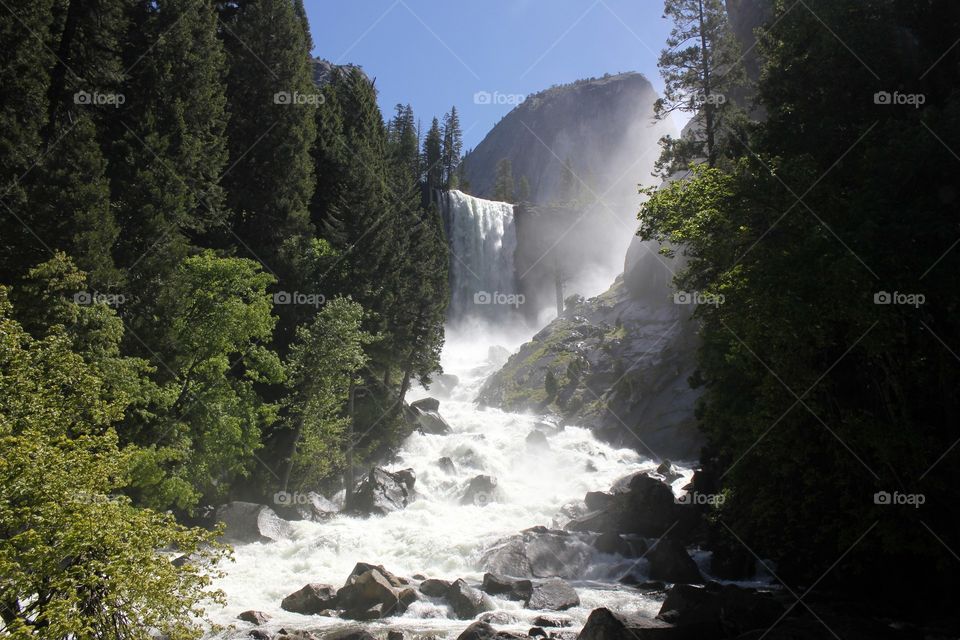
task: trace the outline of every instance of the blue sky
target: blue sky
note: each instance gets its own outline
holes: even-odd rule
[[[426,128],[434,115],[440,117],[454,104],[461,113],[465,149],[474,147],[521,96],[581,78],[628,71],[642,71],[659,91],[663,87],[655,63],[671,26],[662,17],[662,0],[305,0],[314,39],[314,54],[335,62],[360,64],[376,80],[381,106],[388,118],[395,103],[410,103]],[[475,95],[485,91],[478,104]]]

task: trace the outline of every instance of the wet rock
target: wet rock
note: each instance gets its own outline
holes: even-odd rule
[[[550,640],[577,640],[578,636],[577,632],[569,631],[550,631],[549,636]]]
[[[288,631],[285,629],[281,629],[275,639],[276,640],[319,640],[318,636],[308,631],[296,629]]]
[[[769,593],[727,585],[711,583],[704,587],[684,584],[674,585],[669,591],[657,618],[688,629],[696,628],[700,633],[738,635],[754,629],[766,629],[781,618],[785,608]]]
[[[290,494],[285,492],[275,494],[273,508],[282,518],[292,521],[299,521],[303,520],[317,522],[325,521],[340,512],[340,506],[316,492],[312,492]]]
[[[453,475],[452,474],[456,473],[456,467],[453,461],[450,457],[442,457],[437,460],[437,464],[441,470],[442,470],[446,473]]]
[[[471,619],[483,612],[492,610],[496,607],[487,595],[478,590],[471,587],[462,579],[458,579],[451,586],[447,592],[445,598],[458,619]]]
[[[696,564],[679,541],[670,537],[658,540],[647,552],[646,557],[649,562],[649,577],[654,580],[662,580],[675,583],[703,583],[703,578]]]
[[[414,499],[413,484],[410,476],[402,473],[393,473],[380,468],[374,468],[356,485],[354,492],[347,498],[347,510],[351,512],[366,515],[382,515],[405,508]]]
[[[567,578],[574,578],[588,565],[595,553],[594,549],[576,535],[568,531],[548,529],[544,527],[534,527],[498,541],[484,553],[481,559],[481,565],[485,571],[508,576],[543,578],[557,576]]]
[[[546,638],[547,634],[545,630],[541,628],[537,627],[533,627],[526,633],[530,638],[539,637]]]
[[[352,628],[340,629],[325,633],[322,640],[375,640],[375,637],[371,634],[363,629],[355,627]]]
[[[250,610],[240,613],[236,619],[257,625],[263,625],[270,620],[271,616],[263,612],[255,610]]]
[[[584,498],[584,501],[588,510],[595,511],[603,509],[609,506],[614,498],[612,493],[600,491],[593,491],[586,494]]]
[[[620,555],[626,557],[633,556],[632,545],[619,534],[613,532],[601,533],[593,543],[594,548],[603,553]]]
[[[541,610],[551,610],[556,611],[568,609],[580,605],[580,599],[576,592],[570,584],[559,578],[551,578],[542,582],[534,583],[532,593],[525,605],[528,609]]]
[[[337,590],[329,585],[317,583],[311,583],[306,585],[299,590],[285,597],[281,603],[281,608],[287,611],[307,615],[319,614],[323,610],[335,608],[337,600]]]
[[[224,539],[229,541],[242,543],[257,542],[271,542],[289,537],[291,531],[290,524],[269,507],[255,503],[236,501],[220,506],[216,512],[216,520],[225,524]]]
[[[427,579],[422,581],[419,587],[420,591],[426,596],[439,598],[444,597],[449,590],[452,583],[451,582],[439,579]]]
[[[529,452],[540,453],[550,450],[550,445],[546,435],[541,431],[536,430],[532,431],[526,436],[525,441],[526,447]]]
[[[399,615],[407,608],[401,601],[400,593],[377,568],[373,568],[359,575],[352,575],[338,593],[338,607],[344,609],[341,617],[356,620],[370,620],[393,615]]]
[[[391,630],[387,634],[387,640],[404,640],[404,635],[401,631]]]
[[[572,626],[573,620],[566,616],[548,614],[537,616],[532,623],[538,627],[559,628]]]
[[[484,506],[490,502],[494,501],[497,488],[497,478],[487,475],[478,475],[470,480],[464,494],[461,498],[460,503],[465,505],[472,504],[479,506]]]
[[[604,607],[592,611],[586,623],[578,636],[578,640],[700,640],[698,636],[685,635],[683,631],[678,629],[674,625],[658,619],[643,618],[612,612]]]
[[[612,487],[607,498],[595,493],[589,495],[591,504],[598,508],[583,516],[572,520],[566,528],[573,531],[584,531],[628,533],[657,538],[672,530],[674,534],[681,535],[686,533],[698,517],[696,511],[676,503],[671,487],[660,479],[652,477],[645,473],[638,473],[618,480]]]
[[[674,468],[672,463],[668,460],[665,460],[657,467],[656,472],[665,478],[667,482],[672,482],[682,477],[682,474]]]
[[[532,581],[525,579],[515,579],[505,576],[487,572],[483,577],[482,590],[491,595],[496,595],[505,597],[510,600],[525,601],[532,595],[533,589]]]
[[[494,640],[497,635],[497,631],[489,623],[478,621],[468,626],[457,638],[457,640]]]
[[[248,636],[256,640],[270,640],[271,637],[270,634],[260,629],[253,629],[249,631]]]
[[[485,622],[490,624],[505,625],[510,625],[517,622],[517,618],[514,616],[504,611],[493,611],[481,614],[478,618],[479,621]]]
[[[437,399],[428,397],[417,401],[405,407],[405,417],[410,424],[426,434],[439,435],[447,435],[452,432],[452,429],[439,413],[439,403]]]
[[[397,576],[384,568],[383,565],[375,565],[363,562],[358,562],[352,570],[344,585],[352,584],[353,579],[371,570],[376,570],[389,582],[392,587],[398,588],[402,588],[409,585],[409,580]]]

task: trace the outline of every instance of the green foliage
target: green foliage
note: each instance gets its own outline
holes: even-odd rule
[[[5,635],[15,638],[118,637],[147,639],[152,628],[174,638],[196,638],[202,633],[197,621],[203,601],[218,595],[208,590],[212,566],[224,554],[211,533],[182,528],[168,515],[133,507],[127,499],[115,493],[123,487],[130,451],[120,449],[113,425],[122,415],[129,398],[113,397],[100,373],[71,350],[73,340],[60,328],[40,340],[32,339],[12,318],[6,289],[0,288],[0,553],[0,603]],[[177,568],[161,550],[173,548],[194,556],[192,562]]]

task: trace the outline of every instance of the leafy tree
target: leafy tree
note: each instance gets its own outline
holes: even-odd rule
[[[662,51],[658,64],[665,83],[664,95],[654,105],[656,117],[661,119],[676,111],[696,114],[695,126],[702,122],[702,133],[696,130],[687,138],[675,140],[664,138],[664,153],[657,165],[658,172],[665,176],[686,168],[688,163],[703,157],[709,166],[714,166],[724,145],[724,128],[729,126],[734,108],[732,100],[734,88],[743,82],[744,77],[739,46],[728,22],[726,6],[722,0],[664,0],[664,16],[672,20],[674,25],[667,40],[667,48]]]
[[[14,638],[122,637],[148,639],[155,630],[176,638],[197,638],[203,633],[197,618],[204,600],[218,595],[208,590],[212,567],[223,554],[212,533],[179,527],[171,516],[131,506],[129,500],[116,494],[123,488],[130,450],[120,449],[113,425],[123,414],[127,399],[111,396],[100,373],[71,350],[71,338],[56,328],[41,340],[32,339],[12,317],[6,289],[0,287],[0,503],[0,604],[0,614],[6,634]],[[181,567],[171,562],[161,551],[173,547],[193,559]]]
[[[344,414],[351,386],[359,382],[358,374],[368,361],[363,347],[373,339],[361,329],[363,310],[360,305],[346,298],[336,298],[325,305],[312,322],[299,328],[287,362],[287,383],[291,391],[287,400],[285,421],[293,431],[283,479],[284,491],[292,482],[299,486],[315,486],[343,465],[344,446],[343,430],[352,418]]]

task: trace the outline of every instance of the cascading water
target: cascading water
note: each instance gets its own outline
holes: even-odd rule
[[[514,258],[517,242],[513,205],[474,197],[457,190],[451,190],[442,195],[442,212],[451,254],[450,267],[451,293],[449,316],[452,320],[459,320],[469,316],[499,319],[516,310],[523,298],[517,298]]]
[[[605,490],[616,480],[635,471],[652,470],[656,464],[631,450],[615,449],[595,439],[589,430],[570,426],[549,434],[549,448],[531,451],[525,439],[532,430],[543,427],[541,417],[478,409],[472,401],[481,383],[499,364],[488,362],[486,342],[461,338],[449,336],[443,358],[445,371],[458,375],[460,383],[441,402],[440,412],[454,429],[450,435],[410,435],[387,469],[415,469],[417,498],[405,509],[380,517],[337,516],[325,522],[294,521],[291,537],[278,542],[235,546],[235,562],[225,567],[227,575],[214,583],[227,595],[227,605],[210,612],[215,623],[236,627],[215,633],[221,637],[244,638],[250,625],[236,621],[238,613],[252,608],[272,615],[264,630],[274,632],[280,628],[315,630],[355,623],[331,617],[298,615],[280,609],[281,599],[309,582],[341,586],[357,561],[379,564],[399,576],[420,575],[451,580],[459,578],[478,584],[485,570],[483,556],[497,541],[535,525],[563,526],[565,505],[581,504],[586,491]],[[582,604],[563,613],[573,619],[572,631],[580,627],[592,609],[602,606],[655,616],[660,604],[656,599],[618,584],[617,579],[631,570],[643,576],[646,562],[600,553],[592,549],[593,534],[577,534],[568,541],[568,552],[559,557],[560,573],[576,588]],[[377,636],[388,629],[455,638],[470,622],[454,619],[443,599],[424,599],[413,604],[403,616],[363,624]],[[460,504],[469,480],[480,473],[498,478],[497,494],[488,501]],[[493,601],[513,622],[497,627],[526,632],[539,612],[523,608],[521,603],[497,598]],[[689,470],[673,484],[675,491],[690,479]],[[454,469],[437,464],[443,456],[453,460]],[[411,397],[429,395],[424,389],[414,389]]]

